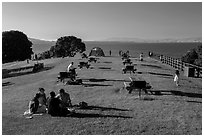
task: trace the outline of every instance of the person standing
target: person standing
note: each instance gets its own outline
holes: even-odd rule
[[[179,70],[176,70],[175,72],[174,81],[177,87],[178,85],[179,87],[179,74],[180,76]]]
[[[141,53],[140,56],[140,61],[143,61],[143,53]]]

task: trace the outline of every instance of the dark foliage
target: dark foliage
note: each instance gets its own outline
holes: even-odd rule
[[[51,58],[50,51],[43,51],[45,52],[41,53],[40,58],[43,59],[47,59]]]
[[[68,56],[70,57],[74,56],[77,52],[81,53],[86,50],[85,44],[83,43],[81,39],[74,36],[63,36],[65,37],[61,37],[57,40],[56,45],[50,48],[51,54],[52,55],[59,57],[64,57]]]
[[[21,61],[26,59],[30,59],[31,58],[32,50],[32,42],[28,40],[27,36],[22,32],[18,31],[16,31],[10,30],[12,31],[8,31],[2,32],[2,57],[3,63],[15,61]]]
[[[198,46],[198,47],[189,51],[182,57],[182,61],[188,63],[200,66],[202,66],[202,46]]]

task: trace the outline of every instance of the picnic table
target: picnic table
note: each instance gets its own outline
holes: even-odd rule
[[[71,72],[59,72],[58,76],[58,80],[59,80],[64,83],[66,84],[73,85],[78,85],[82,84],[82,80],[80,79],[76,79],[76,74],[75,74]]]
[[[123,63],[125,65],[126,64],[130,64],[131,65],[132,64],[131,59],[127,58],[129,59],[125,59]]]
[[[146,80],[140,80],[139,78],[139,80],[135,78],[131,77],[129,77],[129,78],[131,82],[128,84],[125,82],[124,83],[126,90],[127,90],[129,91],[127,92],[131,94],[134,89],[135,91],[135,89],[139,90],[139,97],[141,97],[141,91],[144,91],[146,95],[147,93],[148,95],[147,89],[151,89],[151,88],[150,84],[145,81]]]
[[[135,73],[136,70],[133,65],[126,65],[128,66],[124,66],[126,67],[122,69],[123,73],[130,72],[131,74],[131,72]]]
[[[59,81],[63,82],[65,81],[63,80],[68,78],[72,80],[76,79],[76,75],[71,72],[59,72],[58,77],[57,76],[58,80],[61,80]]]
[[[89,57],[89,60],[87,61],[91,62],[95,62],[96,64],[97,59],[93,57]]]
[[[36,72],[44,68],[44,63],[37,63],[35,64],[34,64],[33,68],[33,72]]]
[[[81,68],[86,67],[88,69],[90,66],[91,65],[87,63],[89,62],[79,62],[78,67]]]

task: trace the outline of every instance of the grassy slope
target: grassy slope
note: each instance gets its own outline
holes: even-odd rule
[[[128,94],[126,90],[122,89],[124,81],[128,81],[129,74],[122,74],[121,69],[123,66],[120,58],[116,58],[104,57],[106,58],[101,58],[99,63],[92,63],[92,69],[77,69],[78,76],[83,79],[86,86],[76,85],[65,85],[56,82],[56,78],[59,71],[65,70],[67,65],[74,59],[77,65],[80,60],[72,58],[54,59],[44,61],[46,67],[50,67],[51,69],[33,74],[25,75],[3,79],[2,83],[10,82],[10,84],[3,86],[2,93],[2,133],[5,134],[61,134],[114,134],[147,134],[151,135],[156,134],[202,134],[202,99],[197,97],[186,94],[183,96],[173,94],[169,91],[178,91],[188,93],[202,94],[202,84],[200,79],[181,77],[181,87],[176,87],[172,81],[174,71],[170,68],[154,60],[146,58],[144,62],[140,62],[133,60],[134,64],[137,64],[137,75],[130,74],[139,79],[143,79],[151,83],[153,90],[161,90],[163,95],[143,95],[143,98],[150,98],[153,100],[140,100],[137,97],[139,93],[135,92]],[[81,101],[87,102],[92,108],[85,110],[75,110],[79,114],[72,117],[52,117],[48,115],[36,116],[32,119],[25,119],[22,114],[27,109],[28,103],[39,87],[42,87],[46,89],[46,94],[48,95],[50,91],[56,91],[61,88],[65,89],[70,93],[73,104],[77,104]],[[89,81],[89,79],[94,79],[102,80],[98,82]]]

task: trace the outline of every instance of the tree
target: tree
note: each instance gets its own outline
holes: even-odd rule
[[[74,56],[77,52],[80,52],[81,53],[86,50],[85,44],[82,41],[82,40],[74,36],[63,36],[65,37],[60,37],[57,41],[55,46],[53,50],[53,47],[50,48],[52,49],[50,49],[53,54],[54,51],[54,55],[58,57]]]
[[[202,66],[202,46],[198,46],[198,47],[187,52],[181,59],[182,61],[188,63],[200,66]]]
[[[2,32],[2,59],[3,63],[8,62],[17,61],[21,61],[26,59],[30,59],[31,58],[32,50],[32,42],[28,40],[27,36],[22,32],[18,31],[16,31],[10,30],[12,31],[8,31]]]
[[[202,46],[200,46],[202,45],[198,46],[196,50],[198,57],[194,62],[195,65],[202,66]]]
[[[49,49],[50,53],[50,57],[54,57],[55,55],[55,46],[51,46],[50,51]]]
[[[40,58],[43,59],[47,59],[51,58],[50,53],[50,51],[43,51],[45,52],[41,53]]]

